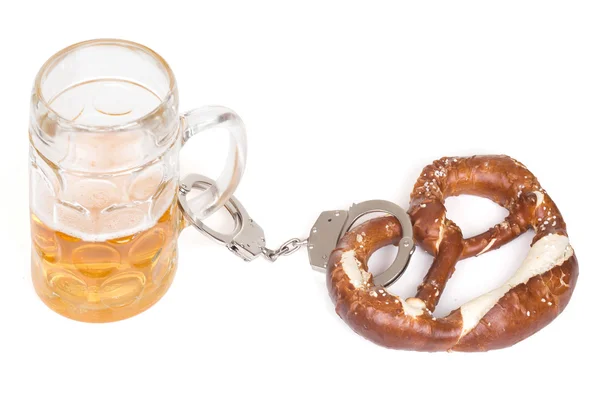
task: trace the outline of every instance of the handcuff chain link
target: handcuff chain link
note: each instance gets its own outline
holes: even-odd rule
[[[266,247],[261,248],[262,253],[265,258],[272,262],[276,261],[280,256],[287,256],[292,254],[299,250],[303,247],[307,245],[309,239],[292,238],[285,242],[276,250],[272,250]]]

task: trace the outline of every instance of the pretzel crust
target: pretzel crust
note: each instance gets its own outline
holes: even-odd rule
[[[368,259],[379,248],[392,244],[397,245],[402,236],[400,223],[393,216],[372,219],[348,232],[332,253],[327,267],[327,285],[338,314],[359,334],[376,343],[389,348],[428,351],[484,351],[508,347],[528,337],[550,323],[567,305],[574,289],[578,274],[578,264],[566,232],[566,226],[558,209],[534,176],[521,163],[507,156],[476,156],[468,158],[443,158],[424,168],[414,187],[409,211],[417,244],[433,255],[434,260],[415,297],[404,300],[375,285],[367,266]],[[531,228],[536,232],[528,255],[514,275],[500,287],[466,303],[443,318],[435,318],[432,313],[446,284],[459,260],[496,249]],[[487,198],[508,209],[510,215],[501,223],[481,234],[464,240],[460,228],[445,216],[444,198],[468,193]]]

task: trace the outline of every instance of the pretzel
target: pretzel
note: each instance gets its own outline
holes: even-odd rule
[[[530,336],[551,322],[567,305],[574,289],[578,274],[578,264],[567,235],[565,222],[555,204],[541,187],[536,177],[519,162],[507,156],[476,156],[468,158],[443,158],[426,167],[422,172],[413,189],[409,211],[414,231],[415,242],[434,256],[434,260],[415,296],[405,300],[390,293],[384,287],[375,285],[367,267],[368,258],[378,249],[390,244],[397,245],[401,236],[401,226],[395,217],[383,217],[370,220],[345,234],[329,259],[327,270],[327,285],[338,315],[359,334],[376,343],[389,348],[425,351],[484,351],[508,347]],[[530,228],[534,229],[535,235],[528,255],[513,276],[501,286],[464,304],[443,318],[436,318],[432,314],[458,260],[479,255],[502,246]],[[446,217],[445,197],[467,194],[488,198],[508,210],[509,214],[503,222],[472,238],[464,239],[460,228]]]

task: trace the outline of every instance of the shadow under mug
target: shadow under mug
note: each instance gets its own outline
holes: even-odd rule
[[[43,66],[36,77],[32,95],[29,133],[30,141],[30,199],[32,250],[32,278],[37,294],[53,310],[72,319],[91,322],[104,322],[124,319],[140,313],[158,301],[170,286],[177,266],[177,238],[184,225],[177,201],[180,147],[194,135],[215,127],[225,128],[230,137],[229,152],[224,169],[214,185],[187,202],[197,218],[205,218],[224,205],[235,191],[244,171],[246,155],[246,138],[243,122],[234,112],[224,107],[210,106],[179,115],[177,87],[173,73],[162,57],[144,46],[128,41],[108,39],[87,41],[70,46],[51,57]]]

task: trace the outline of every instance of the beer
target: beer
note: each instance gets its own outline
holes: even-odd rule
[[[55,230],[43,223],[35,214],[31,214],[32,256],[32,277],[37,293],[48,306],[60,314],[74,319],[91,322],[99,322],[119,320],[140,313],[158,301],[169,287],[174,275],[177,263],[177,246],[176,241],[179,231],[180,215],[175,200],[171,205],[151,228],[136,233],[99,242],[90,241]]]

